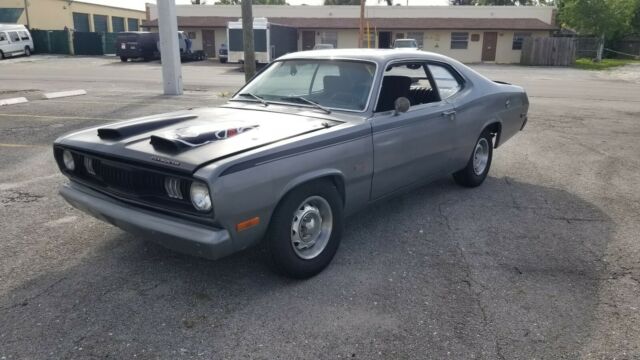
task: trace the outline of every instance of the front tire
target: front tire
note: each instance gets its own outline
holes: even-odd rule
[[[301,185],[285,196],[276,209],[272,217],[266,241],[266,245],[272,262],[277,271],[289,277],[301,279],[312,277],[326,268],[333,258],[338,248],[342,236],[343,226],[343,202],[335,186],[329,180],[321,180]]]
[[[493,138],[491,134],[488,130],[484,130],[478,139],[467,165],[461,170],[453,174],[453,177],[456,183],[462,186],[471,188],[476,187],[482,184],[487,176],[491,165],[493,150]]]
[[[128,57],[120,56],[121,63],[122,62],[126,62],[128,61]]]

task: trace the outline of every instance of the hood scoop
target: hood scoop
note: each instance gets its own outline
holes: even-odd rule
[[[99,128],[97,131],[99,137],[104,140],[117,140],[137,135],[146,132],[155,130],[164,127],[173,125],[180,122],[197,118],[197,116],[192,114],[186,114],[182,115],[177,115],[161,117],[153,117],[145,119],[139,119],[123,123],[119,123]]]
[[[158,135],[152,135],[150,138],[150,143],[156,151],[171,152],[178,152],[207,144],[216,141],[224,140],[257,128],[260,125],[253,125],[241,127],[226,127],[221,124],[217,126],[212,125],[202,125],[180,128],[168,131]]]

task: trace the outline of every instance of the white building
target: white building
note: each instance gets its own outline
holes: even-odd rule
[[[367,6],[366,11],[366,23],[364,47],[386,48],[391,46],[395,38],[414,38],[424,50],[440,53],[468,63],[486,62],[507,63],[519,63],[522,41],[526,36],[541,37],[550,36],[551,32],[556,29],[555,20],[556,11],[554,7],[538,6]],[[311,49],[317,43],[330,43],[339,48],[358,48],[360,6],[297,6],[253,5],[253,17],[266,17],[270,22],[298,28],[298,50]],[[177,5],[178,26],[193,38],[193,49],[203,49],[211,56],[215,56],[215,49],[222,43],[226,43],[226,26],[229,21],[235,21],[241,17],[240,5]],[[155,5],[147,4],[147,20],[142,25],[152,30],[157,29],[157,9]]]

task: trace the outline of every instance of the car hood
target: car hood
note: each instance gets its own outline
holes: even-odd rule
[[[203,108],[138,118],[88,129],[68,135],[57,140],[56,144],[110,158],[150,164],[156,167],[170,168],[175,171],[191,173],[204,164],[300,135],[324,129],[342,123],[335,120],[288,113],[249,109],[227,108]]]

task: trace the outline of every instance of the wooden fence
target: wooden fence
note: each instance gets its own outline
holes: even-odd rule
[[[570,66],[575,63],[576,53],[576,45],[574,39],[570,38],[534,38],[530,37],[525,39],[523,43],[520,64],[525,65],[556,66]]]

